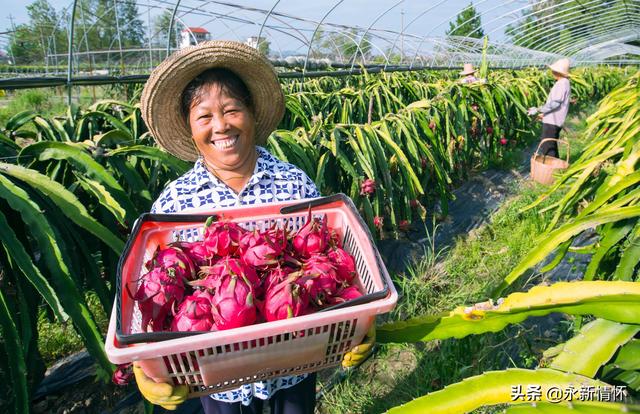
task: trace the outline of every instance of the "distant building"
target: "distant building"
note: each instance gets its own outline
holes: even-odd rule
[[[263,37],[251,36],[252,37],[248,37],[245,43],[247,45],[255,49],[257,49],[259,44],[264,42],[267,40]]]
[[[258,49],[264,56],[269,56],[270,52],[270,42],[264,37],[251,36],[246,39],[245,44],[255,49]]]
[[[190,27],[182,30],[181,34],[180,49],[191,45],[195,45],[201,42],[205,41],[210,40],[210,32],[203,28],[199,27]]]

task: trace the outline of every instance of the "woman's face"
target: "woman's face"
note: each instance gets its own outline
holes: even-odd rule
[[[198,150],[202,155],[207,163],[217,169],[232,171],[246,167],[245,163],[252,162],[252,153],[255,153],[255,120],[252,111],[239,100],[228,95],[217,85],[208,86],[199,103],[192,106],[189,113],[189,122],[193,139]]]

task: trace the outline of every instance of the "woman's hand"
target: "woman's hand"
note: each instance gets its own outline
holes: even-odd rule
[[[144,398],[153,404],[159,405],[168,410],[175,410],[177,406],[185,401],[188,393],[188,387],[185,385],[174,386],[166,383],[157,383],[147,376],[139,365],[134,361],[133,368],[133,372],[139,389]]]
[[[367,333],[362,343],[356,346],[344,355],[342,362],[342,368],[353,368],[358,366],[372,354],[374,349],[376,335],[375,322]]]

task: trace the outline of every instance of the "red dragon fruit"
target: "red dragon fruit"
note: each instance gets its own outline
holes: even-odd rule
[[[223,275],[219,286],[213,298],[212,309],[213,317],[217,329],[224,330],[250,325],[256,321],[256,307],[254,303],[254,288],[252,284],[246,277],[236,274],[228,273]]]
[[[173,244],[183,250],[185,254],[189,257],[196,266],[202,266],[209,265],[211,261],[212,257],[209,252],[205,245],[202,241],[198,241],[194,242],[177,242]]]
[[[153,258],[146,263],[147,270],[151,270],[153,268],[159,267],[175,274],[175,276],[186,280],[191,280],[195,278],[196,270],[196,266],[188,255],[178,246],[172,246],[162,249],[158,246],[154,254]]]
[[[237,276],[247,280],[255,290],[260,291],[260,279],[254,269],[244,263],[238,258],[228,256],[219,260],[212,266],[205,266],[201,267],[200,275],[200,279],[190,282],[191,286],[215,290],[219,289],[223,281],[224,277],[228,275]]]
[[[183,298],[185,290],[183,279],[159,267],[153,269],[142,277],[142,281],[138,289],[133,298],[138,301],[139,308],[142,315],[142,320],[141,327],[143,331],[147,331],[149,327],[154,331],[164,330],[166,317],[175,302],[179,303]]]
[[[354,278],[356,275],[356,268],[354,258],[342,248],[336,248],[331,250],[330,250],[327,256],[333,263],[335,267],[338,278],[338,282],[342,283],[343,285],[352,283]]]
[[[185,297],[172,321],[171,326],[171,331],[210,331],[214,325],[212,310],[212,306],[213,296],[207,291],[196,290],[193,294]]]
[[[326,255],[322,254],[315,254],[305,261],[303,263],[298,283],[302,285],[309,294],[311,299],[320,307],[326,304],[326,298],[335,294],[338,288],[339,277],[337,273],[336,267]]]
[[[133,378],[132,363],[127,363],[123,364],[118,364],[117,367],[112,376],[112,382],[117,385],[127,385],[131,380]]]
[[[329,244],[331,237],[328,230],[326,213],[322,220],[312,217],[310,209],[307,222],[298,232],[293,238],[293,247],[296,253],[303,257],[309,257],[314,254],[324,252]]]
[[[262,305],[261,310],[264,316],[267,321],[272,321],[285,319],[306,314],[309,310],[309,296],[305,289],[297,282],[295,277],[291,276],[285,280],[276,285],[271,287],[266,293],[265,299]]]
[[[371,195],[375,193],[377,185],[375,180],[373,179],[369,179],[369,178],[364,180],[361,184],[360,193],[360,195]]]
[[[270,290],[274,286],[284,281],[294,270],[286,266],[279,266],[272,269],[267,272],[263,280],[263,290],[266,292]]]
[[[227,221],[212,222],[208,219],[204,232],[204,244],[209,254],[221,257],[225,256],[232,255],[237,251],[239,244],[241,238],[245,232],[245,230],[235,223]]]
[[[284,230],[278,229],[273,229],[263,233],[256,231],[245,234],[240,241],[240,247],[239,251],[245,263],[257,269],[264,270],[278,263],[280,257],[284,252],[287,246],[287,239]]]
[[[339,290],[335,295],[328,298],[327,300],[329,304],[334,304],[346,302],[357,298],[362,296],[362,294],[357,286],[353,285]]]

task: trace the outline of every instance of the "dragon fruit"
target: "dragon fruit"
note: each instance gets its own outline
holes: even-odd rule
[[[369,179],[369,178],[362,181],[360,189],[360,195],[371,195],[375,193],[377,186],[376,181],[373,179]]]
[[[303,315],[309,312],[309,294],[298,282],[294,276],[290,277],[270,288],[266,293],[264,302],[261,307],[261,311],[267,321],[272,321],[285,319]]]
[[[204,266],[210,264],[213,255],[210,255],[208,250],[202,241],[197,241],[195,242],[177,242],[173,244],[181,249],[191,260],[196,266]]]
[[[213,296],[207,291],[196,290],[192,295],[186,296],[180,305],[176,314],[171,324],[171,331],[210,331],[214,325],[212,310],[212,306]]]
[[[284,281],[294,270],[286,266],[279,266],[272,269],[267,272],[263,280],[263,289],[265,292],[270,290],[274,286]]]
[[[240,240],[245,232],[246,231],[235,223],[226,221],[211,222],[211,220],[208,220],[204,232],[204,240],[203,242],[208,253],[215,256],[222,257],[235,254],[238,249]]]
[[[309,294],[311,299],[316,305],[321,306],[326,305],[326,298],[333,295],[337,292],[339,279],[335,266],[329,258],[323,254],[315,254],[308,259],[303,263],[299,278],[298,283],[302,285]]]
[[[239,251],[245,263],[257,269],[264,270],[278,263],[280,257],[284,252],[287,245],[287,239],[284,230],[272,229],[273,230],[261,233],[256,230],[245,234],[240,241],[240,246]]]
[[[164,329],[167,315],[174,304],[182,300],[185,292],[185,288],[183,279],[160,267],[157,267],[142,276],[142,281],[138,289],[133,297],[138,303],[142,317],[141,328],[146,331],[150,328],[154,331],[159,331]]]
[[[148,270],[159,267],[168,271],[176,276],[185,280],[190,280],[194,279],[196,272],[196,266],[188,255],[178,246],[172,246],[162,249],[158,246],[154,254],[153,258],[146,263],[146,266]]]
[[[296,253],[303,257],[309,257],[314,254],[319,253],[323,253],[326,249],[329,243],[331,237],[328,230],[326,213],[322,220],[312,217],[310,209],[307,222],[305,224],[297,233],[293,238],[293,248]]]
[[[222,283],[225,276],[229,275],[236,276],[246,279],[250,284],[252,288],[258,291],[260,290],[260,279],[254,269],[244,263],[239,259],[231,256],[227,256],[219,260],[212,266],[204,266],[200,268],[200,279],[190,282],[191,286],[209,289],[217,291]]]
[[[220,283],[212,302],[212,312],[216,327],[220,330],[225,330],[250,325],[256,321],[257,314],[254,302],[254,288],[251,282],[245,277],[237,274],[228,273],[222,276]]]
[[[357,286],[353,285],[339,290],[335,295],[328,298],[327,300],[329,304],[334,304],[343,303],[357,298],[362,296],[362,294]]]
[[[338,278],[338,282],[342,283],[343,285],[352,283],[354,278],[356,275],[356,268],[354,258],[342,248],[337,248],[330,250],[327,256],[334,264]]]
[[[131,380],[133,378],[132,363],[127,363],[123,364],[118,364],[117,367],[112,376],[112,382],[117,385],[127,385]]]

